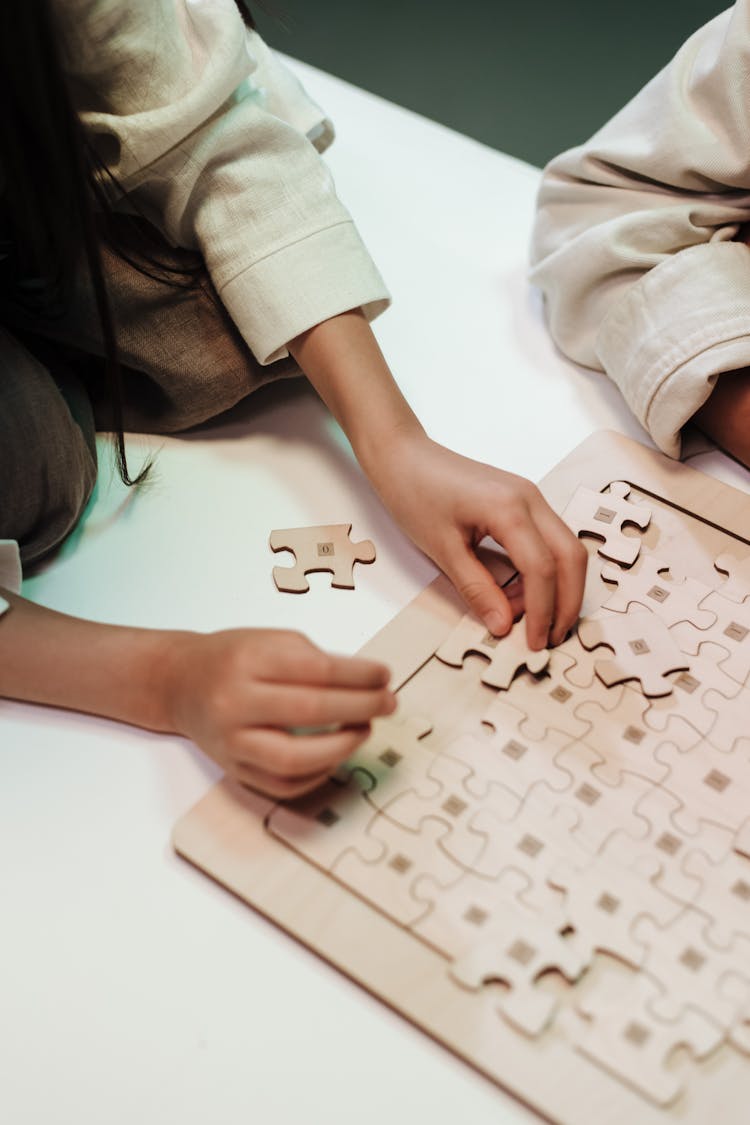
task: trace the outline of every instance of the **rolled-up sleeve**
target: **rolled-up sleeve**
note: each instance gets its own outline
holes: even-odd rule
[[[532,281],[543,290],[551,332],[563,352],[586,366],[606,371],[658,446],[671,455],[680,455],[680,430],[706,400],[720,372],[750,365],[750,249],[736,237],[750,214],[750,4],[743,0],[710,22],[686,42],[669,65],[587,143],[553,160],[543,174],[532,246]]]
[[[388,305],[388,292],[347,211],[338,198],[329,172],[318,151],[332,138],[330,123],[256,33],[246,30],[233,0],[79,0],[58,7],[65,24],[74,92],[87,132],[118,183],[172,243],[201,252],[217,292],[257,359],[264,365],[287,355],[286,343],[304,330],[345,310],[360,306],[371,319]]]
[[[22,573],[18,544],[12,540],[0,540],[0,588],[15,593],[20,593]],[[0,617],[8,610],[9,606],[7,600],[0,595]]]

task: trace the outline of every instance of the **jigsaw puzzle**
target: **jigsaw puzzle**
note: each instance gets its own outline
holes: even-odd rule
[[[284,592],[303,593],[311,589],[305,575],[316,572],[328,572],[332,573],[331,585],[337,588],[354,589],[353,569],[355,562],[372,563],[376,556],[374,544],[368,539],[354,544],[350,539],[351,523],[271,531],[269,545],[273,552],[288,551],[295,555],[295,564],[290,567],[273,567],[273,578],[278,590]]]
[[[552,652],[530,653],[520,626],[499,642],[467,614],[443,577],[391,622],[363,652],[398,653],[398,712],[374,725],[372,736],[323,788],[299,801],[281,805],[224,782],[177,825],[174,845],[184,855],[550,1120],[566,1125],[652,1125],[660,1123],[745,1125],[750,1077],[750,553],[750,501],[722,485],[612,434],[592,437],[542,483],[548,499],[589,546],[590,563],[583,617],[576,633]],[[310,549],[300,545],[295,581],[303,582]],[[343,526],[347,576],[357,552]]]

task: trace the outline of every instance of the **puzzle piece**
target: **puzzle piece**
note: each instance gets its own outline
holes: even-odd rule
[[[670,765],[670,773],[661,785],[682,802],[682,808],[673,817],[675,824],[684,826],[688,833],[700,831],[701,821],[710,821],[736,833],[747,816],[747,782],[750,771],[746,757],[742,754],[720,752],[703,740],[699,745],[684,753],[665,743],[655,753],[656,759]]]
[[[451,666],[460,667],[469,652],[488,657],[490,665],[482,671],[482,682],[493,687],[507,689],[520,668],[525,668],[534,673],[540,672],[546,667],[550,655],[548,650],[532,651],[526,644],[525,620],[517,621],[506,636],[499,638],[488,632],[485,625],[470,614],[466,614],[436,652],[438,659]]]
[[[615,614],[583,620],[579,623],[578,634],[584,647],[591,650],[603,645],[613,649],[614,659],[596,661],[596,674],[607,686],[614,686],[629,680],[639,680],[644,694],[650,696],[663,696],[672,692],[672,684],[666,677],[667,673],[689,669],[689,660],[677,647],[668,629],[658,617],[646,610],[622,614]]]
[[[574,942],[589,958],[596,952],[606,952],[635,967],[639,966],[645,958],[645,947],[632,938],[631,928],[636,919],[644,913],[654,918],[664,927],[683,910],[683,903],[666,895],[654,880],[660,869],[656,858],[647,859],[634,868],[617,862],[611,847],[607,852],[598,855],[581,871],[563,863],[549,875],[550,885],[564,892],[566,919],[575,929]],[[626,862],[632,858],[623,846],[620,857]]]
[[[674,1103],[683,1091],[684,1084],[680,1075],[666,1066],[676,1047],[686,1046],[696,1060],[707,1058],[718,1046],[723,1038],[721,1030],[693,1008],[686,1008],[676,1020],[668,1021],[657,1018],[651,1010],[650,1001],[659,992],[656,984],[643,973],[632,973],[625,982],[620,980],[600,983],[596,991],[578,1003],[579,1008],[588,1018],[575,1024],[571,1018],[566,1025],[578,1051],[659,1106],[666,1107]]]
[[[570,775],[557,767],[552,759],[553,754],[570,740],[567,736],[555,731],[549,731],[543,743],[526,739],[522,736],[518,723],[511,721],[505,726],[495,711],[496,728],[492,736],[488,735],[477,737],[468,733],[446,745],[445,755],[463,763],[472,772],[464,779],[464,786],[472,796],[482,798],[487,796],[492,783],[502,784],[522,800],[541,775],[552,789],[561,790],[570,786]]]
[[[678,1019],[687,1008],[695,1007],[724,1030],[731,1028],[750,994],[750,940],[739,936],[727,949],[714,947],[705,937],[709,918],[692,907],[686,907],[682,913],[666,927],[659,927],[652,918],[642,916],[633,926],[633,938],[647,948],[643,964],[648,974],[659,983],[663,991],[651,1000],[650,1007],[657,1019]],[[739,985],[733,993],[720,987],[722,981],[729,973]]]
[[[714,621],[710,628],[702,631],[688,625],[681,625],[674,631],[678,642],[685,652],[692,653],[705,641],[710,641],[724,649],[727,655],[719,663],[723,672],[741,685],[745,684],[750,674],[750,602],[736,603],[714,591],[703,600],[701,607],[714,613]]]
[[[273,567],[273,578],[278,590],[285,592],[303,593],[310,589],[305,575],[316,572],[330,572],[333,576],[330,584],[335,588],[354,589],[353,569],[355,562],[372,563],[376,557],[374,544],[368,539],[355,544],[349,539],[352,524],[339,524],[313,527],[273,530],[268,541],[273,552],[287,550],[295,555],[295,564],[290,567]]]
[[[386,913],[399,924],[408,927],[429,911],[429,905],[415,896],[414,888],[417,881],[429,874],[439,893],[445,893],[445,888],[462,876],[462,870],[450,861],[438,845],[440,837],[450,830],[436,821],[425,822],[418,834],[403,829],[380,814],[367,825],[366,836],[382,847],[382,854],[373,862],[362,859],[359,841],[356,847],[347,849],[332,865],[331,873],[358,894]]]
[[[585,737],[586,743],[597,750],[604,760],[593,767],[596,775],[608,784],[617,785],[623,771],[629,771],[657,783],[665,777],[668,771],[664,764],[653,758],[654,751],[667,739],[684,751],[697,743],[700,733],[679,717],[671,715],[663,730],[657,733],[646,725],[644,714],[649,704],[640,692],[629,689],[621,692],[619,700],[614,708],[605,711],[598,703],[586,702],[577,706],[576,715],[590,724]]]
[[[712,862],[703,851],[693,850],[686,857],[683,863],[683,871],[699,881],[699,888],[693,904],[710,919],[705,935],[712,944],[725,948],[731,945],[740,934],[750,940],[750,860],[735,852],[729,852],[717,862]]]
[[[555,969],[571,981],[576,981],[586,966],[586,961],[580,952],[545,920],[538,918],[507,902],[500,917],[496,917],[494,933],[456,958],[449,970],[452,977],[464,987],[475,990],[492,981],[503,981],[510,990],[498,998],[497,1008],[506,1020],[532,1036],[540,1034],[550,1022],[557,1007],[556,998],[534,987],[538,978],[548,970]]]
[[[632,524],[645,531],[651,521],[651,511],[642,505],[635,505],[626,501],[631,490],[629,485],[621,481],[611,483],[608,492],[602,493],[580,486],[563,512],[562,519],[576,535],[587,535],[603,541],[597,552],[605,558],[628,565],[632,564],[638,556],[641,544],[638,538],[625,536],[622,530],[625,525]]]
[[[726,599],[740,603],[750,597],[750,555],[746,555],[740,558],[730,553],[723,553],[715,561],[714,565],[717,571],[727,576],[717,591]]]
[[[330,870],[338,858],[355,840],[363,858],[373,863],[383,857],[384,846],[367,833],[367,828],[378,812],[367,798],[374,786],[374,780],[363,770],[354,770],[346,784],[333,780],[314,792],[283,805],[276,805],[267,817],[266,829],[313,864],[325,870]]]
[[[652,700],[644,716],[644,721],[649,729],[664,732],[673,727],[677,716],[705,737],[709,736],[714,742],[713,729],[717,724],[717,709],[708,706],[707,695],[710,688],[718,689],[722,694],[722,702],[738,693],[740,689],[736,682],[722,672],[716,660],[725,656],[725,651],[715,644],[703,643],[694,655],[690,655],[690,670],[681,672],[670,677],[674,689],[672,695]],[[736,728],[728,740],[722,729],[716,732],[721,741],[717,746],[721,749],[731,749],[736,735]]]
[[[432,723],[424,717],[411,714],[402,703],[392,715],[375,720],[370,736],[336,772],[336,778],[345,784],[353,771],[364,770],[375,782],[368,793],[368,798],[376,809],[381,809],[397,794],[415,787],[426,795],[438,796],[440,789],[439,781],[430,782],[429,771],[438,756],[426,739],[433,729]]]
[[[603,608],[618,612],[626,612],[631,604],[638,604],[652,611],[669,627],[681,621],[691,621],[698,629],[705,629],[713,624],[714,618],[710,612],[699,608],[700,601],[711,593],[711,588],[694,579],[676,575],[670,565],[650,555],[642,554],[631,570],[625,570],[607,563],[602,569],[601,575],[604,580],[617,585],[617,590],[603,603]]]

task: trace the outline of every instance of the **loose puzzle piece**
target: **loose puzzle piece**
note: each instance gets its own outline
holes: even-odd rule
[[[579,951],[547,922],[509,904],[503,910],[492,937],[474,945],[454,961],[449,970],[453,978],[465,987],[475,990],[492,981],[503,981],[511,990],[498,998],[498,1009],[507,1020],[530,1035],[540,1034],[552,1019],[557,1006],[556,998],[535,988],[537,979],[546,971],[555,969],[574,982],[586,967],[586,961]]]
[[[584,647],[591,650],[603,645],[613,649],[614,659],[596,661],[597,676],[609,687],[630,680],[639,680],[644,694],[648,696],[663,696],[672,692],[672,684],[666,677],[667,673],[689,669],[689,659],[678,648],[665,624],[652,613],[644,611],[590,618],[579,623],[578,634]]]
[[[617,585],[617,590],[603,604],[603,608],[619,612],[626,612],[631,604],[636,603],[653,612],[669,627],[681,621],[691,621],[698,629],[705,629],[713,625],[714,617],[709,611],[699,609],[700,601],[711,593],[711,588],[693,579],[675,575],[667,563],[646,554],[642,554],[631,570],[624,570],[610,564],[604,566],[601,571],[602,578]]]
[[[603,557],[628,565],[632,564],[638,556],[640,549],[640,539],[624,535],[622,530],[625,525],[632,524],[644,531],[650,523],[651,513],[647,507],[630,503],[626,499],[630,493],[630,486],[623,482],[613,482],[606,493],[596,492],[583,486],[579,487],[562,514],[562,519],[576,535],[588,535],[603,541],[598,550]]]
[[[376,557],[374,544],[368,539],[355,544],[350,540],[351,524],[332,525],[278,530],[270,532],[269,545],[274,552],[286,550],[295,554],[295,565],[291,567],[273,567],[273,578],[278,590],[285,592],[303,593],[309,590],[309,584],[305,576],[314,572],[330,572],[333,576],[330,584],[337,588],[354,589],[353,569],[355,562],[372,563]]]
[[[724,553],[715,560],[715,567],[717,571],[728,576],[717,590],[724,598],[737,602],[741,602],[750,597],[750,554],[740,558],[728,553]]]
[[[533,651],[527,647],[524,620],[515,623],[507,635],[499,639],[488,632],[484,624],[468,613],[462,619],[436,652],[436,656],[446,664],[456,667],[463,666],[464,658],[470,653],[476,653],[489,658],[489,666],[483,670],[481,677],[483,683],[493,687],[507,689],[518,671],[523,668],[535,673],[541,672],[546,667],[550,655],[548,650]]]
[[[632,974],[626,984],[619,980],[611,985],[603,985],[579,1003],[579,1009],[589,1018],[574,1025],[572,1018],[567,1024],[577,1049],[588,1058],[634,1088],[658,1106],[666,1107],[675,1102],[683,1090],[684,1084],[679,1074],[666,1067],[675,1047],[686,1046],[696,1059],[707,1058],[723,1039],[721,1030],[693,1008],[686,1008],[677,1019],[670,1021],[657,1018],[651,1010],[650,1001],[658,992],[658,986],[642,972]]]

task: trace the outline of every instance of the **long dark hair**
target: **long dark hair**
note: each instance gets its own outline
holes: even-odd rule
[[[40,316],[59,316],[69,300],[80,268],[89,272],[103,335],[105,378],[110,404],[117,465],[122,480],[129,485],[140,483],[149,472],[150,463],[133,479],[129,474],[124,443],[122,379],[111,307],[103,271],[100,244],[107,235],[106,219],[111,207],[103,183],[109,176],[88,144],[72,102],[59,45],[61,41],[50,0],[25,0],[21,3],[0,2],[0,256],[6,256],[4,273],[11,276],[11,298],[29,306]],[[193,285],[201,266],[183,271],[166,266],[144,245],[140,245],[135,259],[122,250],[130,264],[167,284]],[[243,0],[235,0],[248,27],[255,24]]]

